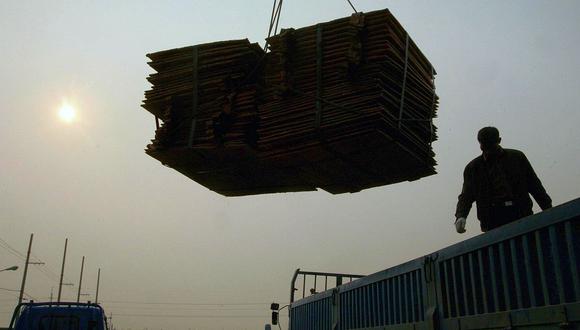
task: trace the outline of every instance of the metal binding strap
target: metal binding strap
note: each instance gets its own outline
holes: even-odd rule
[[[406,86],[407,75],[408,65],[408,56],[409,40],[409,36],[407,32],[406,36],[405,47],[405,61],[403,79],[402,89],[401,96],[399,113],[398,124],[398,128],[400,129],[402,124],[402,120],[404,105],[404,101]]]
[[[316,101],[315,124],[315,128],[319,129],[321,123],[322,117],[323,104],[322,97],[322,54],[322,26],[318,23],[316,33],[316,95]]]
[[[435,117],[435,103],[436,97],[435,76],[434,69],[432,65],[431,66],[431,71],[432,87],[432,91],[433,95],[432,96],[432,100],[429,124],[430,130],[430,139],[429,143],[431,147],[431,145],[434,139],[434,137],[433,118]]]
[[[352,113],[358,113],[357,111],[353,111],[333,102],[323,98],[323,74],[322,70],[323,60],[323,45],[322,41],[323,37],[323,28],[321,24],[318,24],[316,30],[316,95],[314,96],[316,104],[315,121],[315,128],[317,132],[318,138],[323,148],[335,157],[349,164],[363,173],[369,176],[373,177],[375,174],[365,168],[364,167],[353,162],[350,159],[330,146],[326,140],[320,129],[322,119],[323,107],[325,103],[339,109]],[[300,95],[308,96],[312,97],[313,95],[309,93],[306,93],[293,89],[294,92]],[[352,184],[351,188],[356,189],[360,189]]]
[[[192,70],[193,68],[192,79],[192,103],[191,118],[192,116],[190,132],[188,142],[188,148],[192,148],[195,134],[197,117],[198,107],[198,47],[194,45],[192,54],[193,58],[193,63]]]

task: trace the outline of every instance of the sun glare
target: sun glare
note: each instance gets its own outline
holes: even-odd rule
[[[64,102],[61,106],[59,110],[58,115],[61,120],[66,123],[71,123],[75,120],[76,116],[76,112],[73,106],[66,102]]]

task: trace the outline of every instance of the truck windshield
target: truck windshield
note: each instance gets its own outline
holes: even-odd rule
[[[79,330],[79,318],[75,316],[69,315],[49,315],[41,318],[39,324],[39,330]]]

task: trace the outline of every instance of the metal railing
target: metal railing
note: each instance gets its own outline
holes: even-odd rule
[[[580,267],[578,257],[580,253],[580,198],[451,246],[428,255],[291,303],[290,320],[290,330],[300,330],[393,328],[402,329],[476,329],[531,327],[537,329],[549,326],[580,328]]]
[[[361,278],[367,276],[365,275],[351,274],[322,272],[304,271],[297,269],[294,274],[291,282],[290,303],[295,302],[295,292],[299,290],[296,284],[300,275],[302,278],[302,298],[306,298],[307,277],[312,277],[313,279],[312,287],[308,290],[310,294],[316,294],[318,289],[318,282],[317,281],[319,277],[324,280],[324,291],[328,290],[329,287],[334,287],[342,285],[344,281],[352,282],[355,279]],[[331,282],[327,281],[330,277]],[[333,286],[332,280],[334,280],[334,284]]]

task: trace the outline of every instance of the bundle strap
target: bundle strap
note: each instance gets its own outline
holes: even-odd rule
[[[322,26],[319,24],[316,31],[316,100],[315,123],[315,128],[318,130],[320,127],[322,119],[323,104],[322,99],[323,80],[322,71],[323,50],[322,47]]]
[[[192,79],[192,100],[191,121],[190,132],[188,140],[188,148],[192,148],[196,129],[198,108],[198,47],[194,45],[192,54],[193,56],[193,65],[192,70],[193,68]]]
[[[405,58],[404,69],[402,87],[400,103],[399,111],[398,124],[398,128],[401,129],[405,98],[406,84],[407,79],[408,63],[408,58],[409,40],[409,36],[410,35],[406,34],[405,49]]]
[[[434,139],[434,132],[433,119],[435,115],[435,108],[436,94],[435,79],[435,75],[433,66],[431,64],[431,70],[432,90],[432,100],[430,112],[429,129],[430,127],[430,138],[429,145],[431,146]]]

